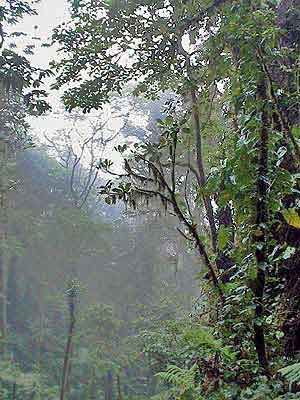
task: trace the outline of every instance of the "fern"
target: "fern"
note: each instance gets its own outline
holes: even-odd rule
[[[184,336],[185,340],[191,345],[205,349],[214,353],[218,353],[222,355],[226,360],[233,361],[235,357],[234,353],[230,347],[226,346],[219,340],[215,338],[211,332],[207,329],[203,327],[197,326],[199,327],[192,327],[192,329],[187,329]]]
[[[300,384],[300,363],[296,363],[291,365],[290,365],[279,370],[278,372],[282,374],[282,376],[288,380],[290,384],[296,383]]]
[[[168,366],[166,371],[165,372],[161,372],[155,375],[157,376],[167,383],[187,388],[190,388],[194,386],[196,370],[197,366],[196,363],[192,368],[188,369],[183,369],[179,367],[174,365]]]
[[[168,400],[172,397],[173,393],[173,390],[167,390],[165,391],[164,391],[156,395],[151,397],[151,400]]]
[[[168,384],[173,385],[171,391],[165,393],[165,395],[169,396],[173,395],[176,399],[184,399],[186,394],[190,393],[192,394],[196,389],[196,384],[195,382],[197,366],[196,364],[189,369],[184,369],[174,365],[168,366],[166,372],[161,372],[155,375],[163,381]],[[161,399],[167,399],[170,397],[161,397]],[[153,400],[160,400],[160,397],[156,397],[158,398]]]

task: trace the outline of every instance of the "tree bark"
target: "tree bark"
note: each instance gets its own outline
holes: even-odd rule
[[[71,303],[70,304],[70,320],[68,334],[67,342],[65,350],[64,359],[62,378],[61,388],[60,395],[60,400],[64,400],[66,395],[69,378],[70,368],[70,364],[72,349],[72,343],[75,330],[75,321],[76,323],[75,317],[74,302],[74,298],[70,299]]]
[[[289,357],[295,356],[300,350],[300,274],[300,230],[287,224],[280,214],[278,220],[281,222],[277,230],[273,229],[275,240],[282,245],[289,245],[297,250],[289,259],[281,261],[279,266],[282,282],[284,285],[284,306],[286,314],[282,327],[284,335],[284,347],[285,355]],[[280,41],[281,46],[290,49],[293,54],[298,55],[300,50],[300,0],[281,0],[277,9],[278,25],[282,30]],[[297,78],[294,73],[282,72],[279,65],[271,70],[270,76],[277,86],[283,88],[289,94],[295,93],[299,96],[299,77]],[[300,125],[300,113],[299,104],[296,102],[293,106],[288,108],[281,104],[280,110],[287,122],[289,130]],[[296,158],[292,152],[288,151],[283,160],[281,167],[287,170],[291,175],[299,172],[299,150]],[[299,69],[299,59],[290,57],[285,57],[281,62],[283,65],[287,65],[293,72]],[[294,194],[286,197],[283,201],[284,208],[297,208],[298,194]],[[274,121],[278,131],[282,131],[284,127],[278,116],[274,113]],[[290,141],[290,136],[286,136],[284,145],[286,148]],[[300,190],[299,185],[295,188]]]
[[[201,190],[203,190],[206,183],[206,178],[205,174],[203,158],[202,153],[202,140],[201,133],[200,118],[198,108],[197,97],[194,89],[191,93],[192,105],[192,115],[195,134],[196,150],[196,158],[198,170],[198,184]],[[217,252],[217,232],[214,215],[212,204],[210,196],[202,194],[202,196],[209,224],[211,234],[211,238],[212,248],[215,253]]]
[[[5,343],[7,331],[7,269],[8,256],[7,253],[7,236],[8,214],[8,198],[7,194],[8,186],[7,166],[8,160],[8,139],[7,130],[5,126],[6,123],[5,110],[7,106],[6,97],[4,86],[0,83],[0,111],[1,115],[0,120],[1,127],[0,128],[0,336],[0,353],[5,353]]]
[[[266,349],[264,329],[263,323],[264,309],[263,305],[264,301],[264,294],[266,275],[266,270],[268,258],[267,249],[267,234],[268,212],[268,180],[268,131],[269,123],[268,112],[266,109],[266,85],[263,80],[258,87],[258,98],[263,107],[261,121],[260,136],[258,146],[258,165],[257,188],[256,221],[256,233],[253,240],[256,244],[256,251],[255,253],[257,265],[257,275],[253,288],[255,307],[254,330],[254,341],[259,363],[262,369],[267,376],[269,375],[269,366]]]
[[[120,377],[121,376],[117,375],[117,383],[118,395],[117,400],[123,400],[123,399],[121,388],[121,384]]]
[[[12,388],[12,400],[16,400],[17,398],[17,386],[16,382],[14,382]]]
[[[108,371],[106,376],[105,383],[105,399],[103,400],[113,400],[113,376],[112,371]]]

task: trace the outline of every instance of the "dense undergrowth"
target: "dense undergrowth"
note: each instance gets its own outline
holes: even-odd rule
[[[134,85],[134,95],[155,99],[166,91],[170,96],[165,108],[165,117],[157,121],[150,140],[137,141],[133,145],[121,143],[115,148],[124,157],[124,168],[121,174],[110,159],[100,159],[98,169],[113,177],[99,188],[99,196],[112,206],[119,202],[138,213],[159,208],[176,217],[176,228],[188,252],[198,255],[199,271],[197,278],[200,296],[191,310],[180,310],[177,293],[170,291],[145,305],[148,310],[139,310],[137,305],[129,320],[122,321],[104,306],[90,313],[91,331],[75,339],[78,355],[72,357],[75,367],[66,370],[70,380],[63,388],[61,399],[93,398],[116,399],[183,399],[230,400],[299,399],[300,367],[297,363],[300,349],[299,279],[300,209],[299,77],[300,7],[298,0],[266,1],[201,1],[187,0],[124,1],[70,0],[71,18],[53,32],[53,41],[60,49],[61,59],[51,65],[56,77],[54,88],[64,90],[63,100],[67,110],[80,109],[85,113],[109,103],[111,96]],[[78,384],[83,370],[87,379],[81,388]],[[72,373],[79,378],[72,384]],[[41,398],[51,398],[51,394],[43,394]]]

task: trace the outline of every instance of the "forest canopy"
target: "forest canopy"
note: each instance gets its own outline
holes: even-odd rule
[[[37,1],[4,0],[0,6],[0,121],[1,212],[0,237],[0,319],[1,345],[0,390],[3,399],[193,400],[286,400],[300,398],[300,196],[300,0],[125,0],[68,0],[68,14],[62,23],[53,29],[51,40],[42,46],[55,49],[56,56],[45,70],[32,65],[31,57],[35,48],[27,37],[28,44],[22,51],[16,40],[27,33],[14,31],[20,21],[39,13]],[[29,124],[35,117],[46,121],[56,112],[51,105],[51,96],[60,96],[62,105],[58,113],[64,118],[65,126],[54,133],[51,126],[33,134]]]

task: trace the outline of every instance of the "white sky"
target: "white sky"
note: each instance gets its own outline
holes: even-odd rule
[[[23,44],[28,44],[28,38],[34,36],[41,37],[41,41],[34,41],[36,47],[34,51],[34,55],[29,58],[32,60],[33,65],[45,68],[49,67],[49,62],[57,57],[56,49],[52,47],[41,47],[41,43],[46,42],[51,35],[52,30],[58,25],[67,20],[69,16],[67,0],[42,0],[40,4],[36,7],[38,12],[37,16],[26,17],[14,30],[19,30],[27,33],[28,37],[22,40]],[[49,101],[53,108],[53,112],[43,117],[31,118],[29,122],[31,126],[33,135],[37,141],[43,141],[45,131],[48,137],[53,137],[58,130],[70,128],[71,122],[66,119],[63,114],[63,107],[59,100],[59,94],[55,92],[50,94]],[[113,150],[117,142],[113,142],[107,148],[106,154],[103,156],[113,160],[119,166],[118,171],[121,166],[121,155]],[[123,121],[119,118],[111,118],[108,124],[110,136],[112,131],[117,131],[122,127]],[[101,111],[95,111],[90,114],[90,118],[95,118]],[[80,122],[81,129],[86,129],[86,125]],[[146,121],[140,120],[140,125],[144,125]],[[109,109],[104,110],[106,115],[110,113]],[[118,143],[120,143],[120,138],[117,138]]]

